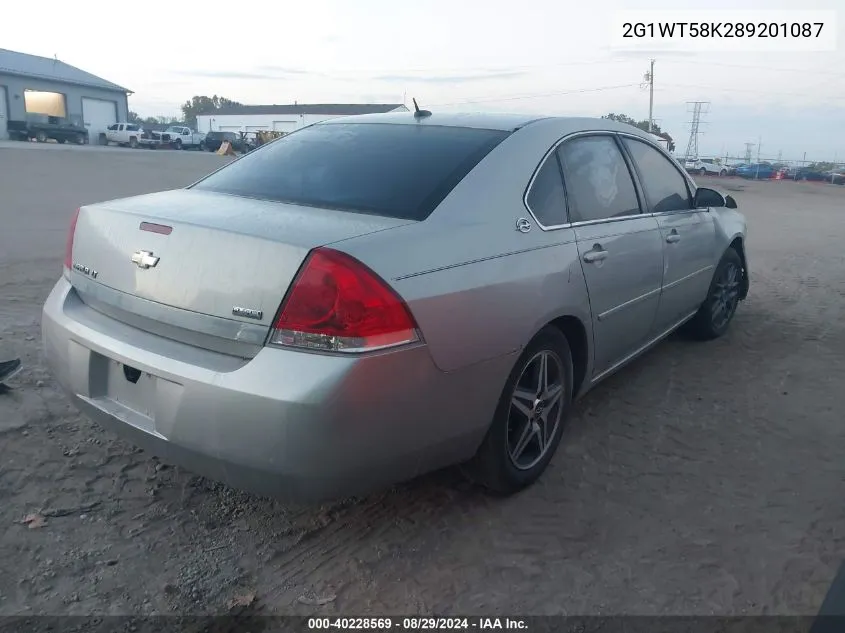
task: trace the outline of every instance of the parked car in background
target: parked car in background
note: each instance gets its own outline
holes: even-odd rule
[[[234,151],[239,152],[243,152],[247,151],[247,145],[242,135],[238,133],[225,131],[224,132],[216,131],[211,131],[206,134],[205,139],[205,148],[209,151],[217,151],[223,142],[227,141],[231,144]]]
[[[734,163],[726,166],[727,171],[727,175],[732,176],[737,175],[737,170],[745,166],[747,163]]]
[[[464,463],[472,479],[497,492],[514,493],[541,476],[557,449],[574,400],[682,326],[694,337],[711,340],[724,334],[750,285],[745,250],[746,222],[732,197],[698,186],[670,156],[639,130],[609,120],[488,114],[394,114],[342,117],[317,123],[261,147],[186,188],[84,206],[72,217],[62,274],[44,305],[42,323],[45,356],[56,378],[83,412],[156,455],[236,486],[277,497],[310,500],[364,492],[452,464]]]
[[[66,119],[45,115],[33,115],[29,114],[26,120],[7,120],[7,129],[10,139],[26,141],[33,139],[41,143],[53,140],[61,144],[68,142],[79,144],[84,144],[88,142],[88,133],[86,128],[75,124]]]
[[[187,126],[178,126],[171,125],[164,130],[164,133],[169,134],[171,139],[171,144],[174,149],[204,149],[205,134],[196,131]]]
[[[713,175],[726,176],[728,173],[726,167],[714,159],[694,159],[692,160],[687,160],[684,165],[685,169],[689,172],[701,175]]]
[[[777,171],[770,163],[752,163],[738,168],[736,175],[744,178],[753,179],[768,179],[772,178],[776,175]]]
[[[809,167],[802,167],[797,169],[792,173],[792,177],[794,180],[813,181],[823,181],[827,180],[827,175],[825,172]]]
[[[111,125],[106,128],[106,139],[107,143],[114,143],[120,146],[128,146],[132,148],[137,148],[143,132],[142,126],[138,124],[122,122],[124,123],[116,123]]]
[[[845,184],[845,170],[841,169],[837,169],[830,172],[828,181],[834,184],[841,185]]]

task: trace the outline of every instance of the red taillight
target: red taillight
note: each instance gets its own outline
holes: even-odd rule
[[[78,208],[74,213],[71,220],[66,241],[66,247],[64,263],[64,267],[71,270],[73,263],[73,244],[76,226],[80,210]]]
[[[419,341],[416,323],[403,300],[375,273],[353,257],[332,249],[318,248],[311,253],[297,276],[274,324],[270,344],[344,352],[367,351]]]

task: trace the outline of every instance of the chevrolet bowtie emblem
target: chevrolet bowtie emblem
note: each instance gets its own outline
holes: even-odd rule
[[[140,268],[147,269],[156,266],[160,258],[155,256],[152,251],[139,250],[134,253],[130,260]]]

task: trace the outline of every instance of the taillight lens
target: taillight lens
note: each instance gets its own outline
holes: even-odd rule
[[[69,270],[72,268],[73,262],[73,244],[76,227],[80,211],[78,208],[72,216],[66,239],[66,247],[64,263],[64,267]]]
[[[269,342],[276,345],[341,352],[364,352],[420,341],[417,325],[406,304],[378,275],[353,257],[332,249],[318,248],[311,252],[297,276],[273,326]]]

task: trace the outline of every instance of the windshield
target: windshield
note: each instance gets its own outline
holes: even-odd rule
[[[338,124],[314,125],[284,137],[218,171],[196,185],[197,189],[270,200],[346,210],[397,218],[424,220],[469,171],[507,136],[508,132],[458,127],[378,124]]]

